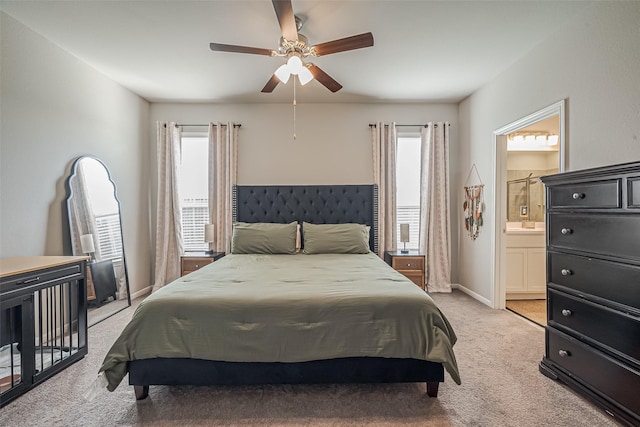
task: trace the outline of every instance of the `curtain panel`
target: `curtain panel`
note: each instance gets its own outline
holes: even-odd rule
[[[426,285],[429,292],[451,292],[451,247],[450,214],[449,159],[449,122],[428,123],[428,127],[421,129],[421,194],[420,217],[420,251],[426,255]]]
[[[181,224],[181,209],[178,191],[178,168],[181,152],[181,128],[177,126],[175,122],[157,122],[157,189],[155,267],[153,291],[176,279],[180,276],[180,257],[183,251]]]
[[[209,166],[208,177],[210,222],[215,225],[215,234],[214,250],[218,252],[229,252],[231,247],[232,219],[232,189],[237,181],[237,155],[238,127],[233,123],[209,123]]]
[[[378,224],[379,228],[378,245],[378,255],[383,258],[385,251],[396,251],[396,163],[397,139],[395,123],[385,124],[380,122],[371,127],[371,136],[373,152],[373,168],[374,182],[378,187]]]

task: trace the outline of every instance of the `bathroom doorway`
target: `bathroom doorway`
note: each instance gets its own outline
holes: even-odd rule
[[[495,203],[494,276],[494,308],[507,308],[543,326],[546,322],[546,309],[545,196],[544,187],[539,177],[564,171],[564,100],[494,131],[496,163],[495,183],[496,195]]]

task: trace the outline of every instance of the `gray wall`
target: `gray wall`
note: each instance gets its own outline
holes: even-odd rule
[[[494,256],[491,244],[494,233],[494,164],[495,160],[492,133],[499,128],[563,99],[566,99],[567,153],[566,171],[640,160],[640,52],[640,2],[599,2],[583,16],[570,23],[504,72],[461,103],[459,109],[460,171],[467,171],[475,162],[487,185],[485,226],[477,240],[472,241],[464,236],[460,237],[457,269],[460,283],[479,298],[487,301],[493,299],[491,277]]]
[[[150,145],[151,157],[155,159],[155,121],[176,121],[180,123],[201,124],[220,121],[233,121],[242,125],[239,134],[238,163],[238,184],[364,184],[373,182],[372,153],[369,124],[379,121],[389,122],[394,121],[400,124],[423,124],[430,121],[451,121],[450,153],[452,177],[458,176],[458,107],[453,104],[306,104],[299,94],[296,118],[296,129],[297,139],[293,141],[293,106],[286,104],[152,104],[150,116],[150,131],[152,135]],[[458,223],[452,216],[453,252],[453,265],[456,265]],[[417,132],[420,128],[399,128],[400,130]],[[457,188],[459,183],[452,181],[451,188]],[[456,282],[456,271],[454,267],[452,280]],[[155,190],[151,196],[155,201]]]
[[[66,197],[64,183],[74,159],[82,155],[93,155],[106,163],[116,184],[122,209],[125,252],[127,257],[132,293],[150,285],[150,246],[148,193],[149,171],[149,104],[5,14],[0,12],[2,41],[1,50],[2,73],[1,79],[0,188],[0,257],[30,255],[63,255],[67,236],[63,235],[63,203]]]

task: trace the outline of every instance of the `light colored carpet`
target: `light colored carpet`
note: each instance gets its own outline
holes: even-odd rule
[[[536,323],[541,326],[546,326],[547,313],[546,309],[547,307],[546,300],[506,300],[506,308],[511,311],[524,317]]]
[[[245,426],[364,426],[506,426],[615,425],[608,416],[561,384],[539,374],[538,365],[544,351],[544,330],[506,310],[493,310],[460,292],[455,291],[451,294],[434,294],[434,298],[451,322],[459,337],[455,348],[463,384],[459,387],[447,376],[436,399],[426,397],[425,384],[252,386],[230,387],[181,387],[151,386],[149,399],[135,402],[132,388],[124,381],[114,393],[103,392],[90,402],[82,397],[89,388],[108,349],[132,314],[137,304],[94,326],[89,331],[89,354],[83,359],[11,403],[0,411],[0,425],[5,426]]]

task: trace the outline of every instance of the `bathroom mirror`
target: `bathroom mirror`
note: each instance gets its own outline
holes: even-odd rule
[[[73,255],[86,255],[92,258],[87,264],[87,273],[88,325],[91,326],[129,306],[131,302],[121,223],[120,206],[116,191],[116,187],[105,164],[96,158],[84,156],[75,160],[71,168],[71,172],[66,182],[67,191],[66,208],[68,216],[69,236]]]
[[[559,173],[560,155],[558,139],[553,140],[547,139],[547,135],[559,135],[560,129],[559,116],[555,115],[532,124],[509,135],[507,146],[506,174],[507,205],[507,222],[545,222],[545,189],[539,178],[545,175]],[[537,142],[533,136],[542,137],[542,142]],[[525,136],[531,140],[525,140]]]

